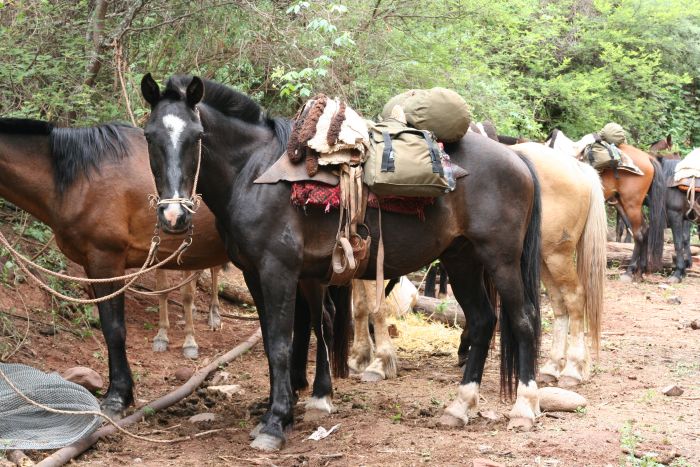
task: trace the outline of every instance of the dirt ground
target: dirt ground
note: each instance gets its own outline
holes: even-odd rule
[[[395,341],[400,359],[399,378],[377,383],[362,383],[356,379],[336,380],[334,400],[339,412],[319,423],[303,421],[303,404],[297,406],[297,422],[284,450],[277,454],[265,454],[249,449],[248,433],[262,412],[268,392],[267,367],[261,343],[224,369],[232,375],[229,383],[240,384],[244,392],[228,400],[207,395],[202,389],[170,409],[152,415],[130,429],[140,434],[164,439],[218,429],[212,434],[172,445],[155,445],[117,435],[103,441],[74,461],[78,464],[95,465],[199,466],[204,465],[471,465],[475,458],[487,459],[509,466],[658,465],[623,453],[623,448],[657,453],[677,466],[700,464],[700,330],[691,329],[689,322],[700,317],[700,277],[691,277],[669,289],[661,276],[651,276],[641,283],[619,283],[615,271],[610,271],[606,290],[602,348],[591,379],[577,390],[588,399],[588,407],[575,413],[559,413],[539,418],[532,432],[516,433],[505,430],[510,403],[499,400],[497,350],[490,354],[483,381],[481,409],[501,415],[497,422],[476,415],[465,429],[447,430],[435,427],[443,406],[454,398],[460,376],[456,361],[457,330],[445,330],[436,334],[454,333],[453,344],[435,343],[417,347],[410,343],[411,325],[398,321],[399,334]],[[196,333],[201,355],[197,361],[184,360],[180,351],[184,328],[180,305],[171,305],[171,349],[156,356],[151,351],[151,340],[158,329],[155,298],[127,295],[128,353],[136,384],[136,406],[141,406],[180,385],[173,375],[179,367],[199,367],[238,344],[255,330],[258,322],[224,317],[224,330],[217,332],[208,331],[204,313],[196,316]],[[60,371],[76,365],[91,366],[107,379],[106,352],[100,332],[81,337],[67,331],[77,326],[48,311],[50,303],[45,294],[26,284],[18,284],[14,290],[0,284],[0,311],[25,316],[22,298],[36,322],[5,316],[26,339],[9,361],[29,364],[47,371]],[[549,350],[551,311],[545,299],[542,356]],[[336,431],[321,441],[305,440],[320,424],[326,428],[339,425]],[[666,397],[660,390],[671,383],[686,390],[681,397]],[[209,411],[218,417],[213,421],[191,424],[189,416]],[[248,309],[223,302],[225,313],[251,316]],[[207,310],[207,295],[199,292],[196,302],[199,310]],[[241,280],[235,270],[227,273],[228,280]],[[38,461],[46,454],[30,451],[29,456]],[[309,362],[311,382],[313,367],[313,352]],[[154,286],[152,277],[143,282]]]

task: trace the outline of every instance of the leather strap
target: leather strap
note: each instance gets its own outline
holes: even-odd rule
[[[382,134],[384,145],[382,156],[382,160],[381,169],[382,172],[394,172],[395,170],[394,160],[392,156],[393,154],[393,149],[392,145],[391,138],[388,132],[384,131]]]

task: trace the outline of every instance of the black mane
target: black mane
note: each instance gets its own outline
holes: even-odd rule
[[[94,127],[78,128],[54,128],[50,135],[50,144],[56,187],[59,193],[63,193],[74,181],[80,174],[89,177],[92,170],[99,171],[100,166],[105,160],[116,161],[128,157],[130,147],[126,136],[123,130],[133,128],[129,125],[118,123],[110,123]]]
[[[225,85],[206,79],[202,79],[204,86],[204,95],[202,102],[220,112],[226,116],[236,118],[252,124],[265,124],[273,130],[282,147],[286,147],[291,130],[290,122],[286,119],[280,118],[270,118],[263,108],[248,96]],[[191,75],[180,75],[170,77],[160,98],[179,100],[184,100],[186,90],[192,79]]]
[[[49,135],[54,128],[54,124],[46,121],[20,118],[0,118],[0,133],[27,135]]]

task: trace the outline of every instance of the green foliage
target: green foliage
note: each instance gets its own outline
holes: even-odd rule
[[[109,2],[101,45],[96,49],[88,33],[94,29],[94,2],[59,0],[53,2],[17,1],[0,3],[0,87],[0,113],[54,119],[83,124],[126,117],[127,96],[137,121],[145,115],[137,84],[147,70],[161,80],[176,72],[195,73],[228,84],[251,96],[276,113],[290,116],[306,98],[318,92],[342,96],[368,118],[377,115],[388,98],[408,88],[444,86],[458,90],[471,105],[476,120],[492,119],[502,133],[541,138],[554,126],[577,138],[613,120],[623,125],[638,144],[645,145],[670,133],[685,148],[700,144],[700,4],[687,0],[460,0],[421,2],[415,0],[287,1],[266,0],[236,4],[214,0],[195,2]],[[88,79],[90,59],[96,50],[102,64],[93,82]],[[117,68],[116,43],[122,52],[122,66]],[[121,90],[119,69],[127,91]]]

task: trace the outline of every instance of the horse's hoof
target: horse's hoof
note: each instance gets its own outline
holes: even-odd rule
[[[264,425],[261,421],[253,428],[249,434],[249,438],[252,440],[256,439],[259,436]]]
[[[557,382],[557,378],[553,375],[546,373],[540,373],[537,378],[537,382],[549,385],[552,384],[556,384]]]
[[[465,421],[450,414],[445,413],[438,419],[438,425],[450,428],[461,428],[467,425]]]
[[[620,282],[627,283],[632,283],[633,281],[633,276],[627,273],[623,273],[619,278]]]
[[[386,378],[384,378],[384,376],[376,372],[367,370],[362,373],[361,381],[364,382],[377,382],[381,381]]]
[[[183,347],[183,354],[186,358],[193,359],[197,359],[198,357],[198,347],[192,346],[186,346],[188,347]]]
[[[265,433],[261,433],[254,439],[250,445],[252,448],[264,451],[277,451],[281,449],[284,445],[284,439],[278,438],[271,435]]]
[[[681,282],[682,280],[681,278],[674,275],[673,275],[669,277],[667,282],[671,284],[677,284]]]
[[[114,399],[106,399],[100,404],[101,412],[113,420],[118,420],[122,418],[124,414],[125,410],[125,406],[121,401]]]
[[[580,379],[570,376],[560,376],[559,380],[558,381],[558,387],[563,388],[568,388],[575,387],[580,385],[582,381]]]
[[[534,420],[526,417],[515,417],[510,419],[507,428],[508,430],[523,431],[529,431],[533,428]]]
[[[220,317],[210,317],[209,322],[209,326],[211,331],[221,330],[222,326]]]
[[[168,350],[168,341],[159,339],[155,339],[152,344],[152,348],[153,352],[164,352]]]

